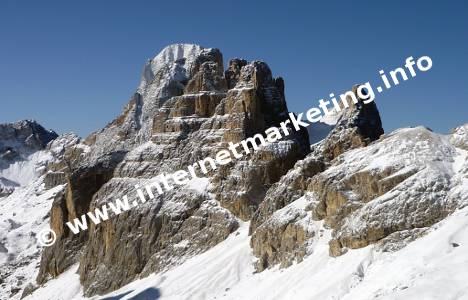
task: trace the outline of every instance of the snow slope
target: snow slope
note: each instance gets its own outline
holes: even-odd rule
[[[37,240],[37,236],[40,231],[48,228],[49,220],[49,214],[54,196],[62,190],[65,186],[58,186],[52,189],[44,191],[43,176],[30,185],[16,189],[12,194],[7,197],[0,199],[0,276],[1,280],[0,287],[0,299],[19,299],[20,293],[12,295],[12,292],[22,289],[37,276],[40,259],[40,254],[42,249]]]
[[[53,159],[49,151],[44,150],[35,152],[25,157],[22,160],[16,161],[4,169],[0,169],[0,177],[4,177],[6,179],[16,183],[21,186],[27,185],[36,179],[40,173],[41,169],[45,164]]]
[[[28,283],[33,283],[37,275],[42,248],[38,240],[39,233],[49,227],[49,215],[54,197],[64,189],[64,185],[57,186],[47,191],[44,186],[45,171],[47,164],[57,161],[65,150],[78,145],[79,139],[75,134],[65,134],[49,142],[45,149],[34,151],[23,145],[19,144],[15,147],[15,151],[20,154],[19,158],[8,164],[6,168],[0,169],[0,189],[13,187],[11,194],[0,198],[0,299],[19,299],[24,288]]]
[[[160,299],[164,300],[183,299],[349,299],[468,299],[468,250],[468,207],[458,211],[432,228],[428,234],[399,251],[393,253],[381,252],[373,245],[357,250],[350,250],[346,255],[336,258],[329,257],[328,250],[329,231],[322,228],[314,252],[301,263],[282,270],[274,269],[255,274],[252,265],[254,258],[249,247],[248,224],[245,223],[225,241],[208,251],[163,274],[154,275],[134,282],[108,295],[88,299]],[[57,279],[52,280],[26,299],[83,299],[76,271],[76,265]]]

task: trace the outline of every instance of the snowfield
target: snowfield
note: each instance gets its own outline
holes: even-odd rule
[[[4,178],[11,182],[16,183],[16,186],[23,186],[28,184],[35,180],[40,172],[40,167],[45,165],[48,162],[52,161],[52,156],[49,151],[38,151],[29,155],[22,160],[14,162],[7,167],[9,168],[1,169],[0,172],[0,178]]]
[[[63,190],[64,186],[58,186],[52,189],[44,191],[43,176],[28,186],[17,188],[12,194],[5,198],[0,199],[0,275],[4,281],[0,283],[0,299],[10,299],[10,291],[17,289],[22,289],[37,276],[40,260],[40,256],[42,248],[39,244],[36,237],[40,231],[49,228],[49,214],[53,200],[56,194]],[[18,299],[22,292],[19,292],[11,299]]]
[[[226,240],[208,251],[167,272],[138,280],[106,296],[86,298],[82,297],[76,265],[56,279],[50,281],[26,299],[160,299],[164,300],[195,299],[360,299],[468,299],[468,206],[458,211],[432,228],[428,234],[412,243],[402,250],[392,253],[380,252],[372,246],[357,250],[351,250],[346,254],[337,258],[331,258],[328,253],[329,230],[323,229],[313,253],[301,263],[282,270],[274,269],[255,274],[252,265],[254,259],[249,245],[248,230],[248,222],[244,224]]]

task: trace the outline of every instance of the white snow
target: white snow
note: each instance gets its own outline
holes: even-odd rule
[[[414,128],[406,128],[397,130],[385,136],[383,140],[364,148],[360,148],[346,152],[339,159],[344,164],[340,164],[327,170],[326,173],[342,172],[345,168],[347,174],[352,174],[361,171],[381,171],[390,168],[397,170],[410,166],[414,168],[424,168],[430,165],[434,167],[441,164],[450,167],[453,162],[453,158],[457,155],[457,150],[449,141],[449,137],[431,132],[423,127],[418,127]]]
[[[2,274],[12,273],[4,279],[4,284],[0,285],[0,299],[5,299],[10,298],[10,289],[17,287],[23,288],[29,282],[33,282],[37,274],[40,256],[42,248],[38,243],[36,236],[42,230],[48,228],[49,220],[49,214],[54,196],[65,186],[58,186],[47,191],[44,190],[43,177],[30,184],[30,185],[16,189],[12,194],[5,198],[1,199],[0,216],[0,270]],[[12,299],[19,299],[20,294],[16,294]]]
[[[17,183],[19,185],[23,186],[31,182],[38,177],[40,173],[38,168],[45,165],[47,162],[52,161],[53,158],[49,151],[38,151],[31,154],[23,160],[17,161],[11,164],[5,169],[0,169],[0,177],[4,177],[4,178]]]
[[[458,211],[434,227],[427,235],[409,244],[406,248],[394,253],[379,252],[372,246],[357,250],[351,250],[346,254],[337,258],[331,258],[328,253],[329,230],[321,228],[313,253],[302,262],[285,269],[272,269],[256,274],[252,266],[254,259],[249,246],[248,223],[244,224],[226,240],[204,253],[188,260],[181,265],[167,272],[138,280],[110,294],[89,299],[103,299],[120,296],[122,300],[137,296],[137,299],[179,300],[184,299],[298,299],[428,299],[468,299],[468,250],[468,207]],[[26,299],[83,299],[78,283],[78,278],[73,269],[50,282]],[[160,298],[148,297],[152,295],[160,295]],[[65,292],[63,286],[70,286]]]
[[[336,109],[333,109],[332,111],[327,114],[323,114],[325,115],[320,119],[320,122],[325,124],[333,126],[337,124],[339,120],[343,113],[344,112],[337,112]]]
[[[460,147],[465,146],[465,149],[468,150],[466,147],[468,147],[468,123],[467,123],[455,129],[451,135],[450,140],[455,146]]]
[[[66,270],[60,277],[51,280],[44,284],[41,288],[37,290],[31,295],[23,299],[34,300],[71,300],[86,299],[81,296],[82,292],[82,288],[79,281],[79,276],[77,273],[78,267],[78,263]]]
[[[154,79],[155,75],[165,68],[170,68],[170,71],[166,74],[168,82],[172,79],[178,80],[182,80],[188,77],[188,72],[197,57],[203,49],[201,46],[190,44],[173,44],[165,48],[157,55],[153,59],[149,60],[144,69],[143,72],[138,90],[143,94],[145,93],[145,89],[151,84]],[[183,64],[184,68],[177,68],[176,62],[182,59],[186,59]]]
[[[275,211],[268,221],[261,226],[268,226],[271,222],[288,225],[291,222],[302,225],[305,229],[311,232],[313,231],[311,219],[311,212],[306,212],[306,207],[316,200],[315,195],[309,192],[303,196],[287,205],[281,209]]]
[[[24,146],[16,145],[16,149],[20,154],[20,158],[9,164],[4,168],[0,170],[0,189],[2,186],[9,187],[26,186],[32,183],[42,175],[46,165],[55,161],[58,157],[64,153],[66,148],[70,150],[70,147],[78,144],[79,138],[73,134],[64,134],[49,143],[46,149],[34,152],[24,148]],[[83,145],[82,147],[87,147]]]
[[[201,194],[206,193],[209,187],[210,181],[209,183],[209,178],[204,178],[193,178],[183,187],[189,189],[194,190]]]

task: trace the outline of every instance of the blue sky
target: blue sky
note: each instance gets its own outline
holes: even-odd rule
[[[433,61],[433,69],[376,96],[386,132],[401,127],[423,125],[444,133],[456,126],[468,122],[468,5],[462,1],[385,1],[247,1],[17,1],[5,0],[0,5],[0,123],[28,118],[36,120],[60,133],[72,131],[82,136],[101,128],[119,114],[136,88],[144,62],[155,55],[168,44],[184,42],[219,48],[223,52],[225,61],[233,57],[263,60],[269,64],[275,76],[281,76],[285,78],[287,102],[290,110],[300,112],[317,105],[318,99],[348,90],[354,83],[378,80],[378,70],[388,70],[404,65],[405,57],[429,55]]]

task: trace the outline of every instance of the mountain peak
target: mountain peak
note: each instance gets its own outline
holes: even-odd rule
[[[153,58],[153,61],[160,61],[162,60],[166,62],[172,62],[184,58],[196,57],[204,48],[202,46],[194,44],[174,44],[167,46],[159,53]]]
[[[9,144],[22,145],[28,146],[34,150],[42,149],[51,141],[55,139],[58,135],[54,131],[46,129],[35,120],[21,120],[16,122],[10,123],[0,124],[0,142],[1,140],[0,146],[9,146]]]

